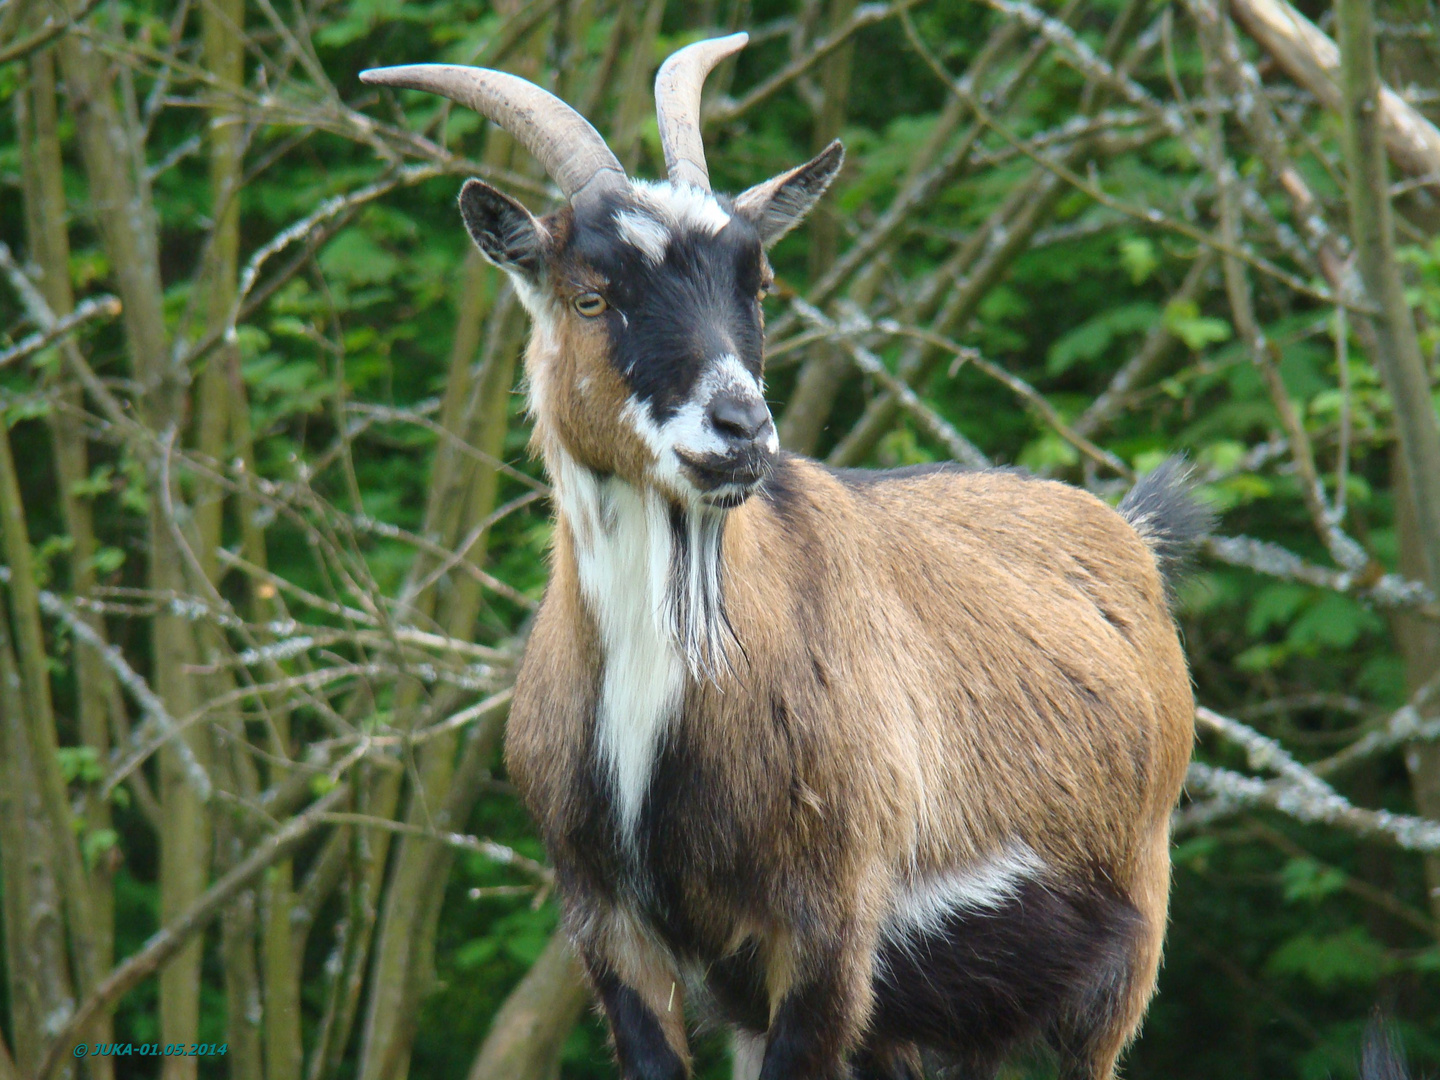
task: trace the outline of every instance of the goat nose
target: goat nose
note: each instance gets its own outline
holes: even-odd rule
[[[730,439],[738,441],[753,441],[771,422],[769,410],[762,399],[752,395],[721,391],[713,396],[707,409],[710,422],[719,433]]]

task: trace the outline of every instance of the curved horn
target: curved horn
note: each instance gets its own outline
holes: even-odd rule
[[[367,70],[360,73],[362,82],[433,92],[473,109],[506,130],[537,159],[572,203],[586,188],[597,190],[625,181],[624,169],[597,131],[579,113],[551,93],[523,78],[484,68],[437,64],[418,64]]]
[[[741,32],[724,37],[698,41],[677,51],[664,62],[656,76],[655,91],[659,132],[669,177],[672,183],[686,183],[706,191],[710,189],[700,124],[701,91],[705,78],[721,60],[743,48],[748,41],[748,34]]]

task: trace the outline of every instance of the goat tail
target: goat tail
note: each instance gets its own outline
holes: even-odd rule
[[[1182,456],[1168,458],[1136,483],[1119,504],[1118,511],[1146,542],[1153,552],[1167,588],[1172,590],[1199,542],[1215,525],[1215,514],[1195,497],[1190,467]]]
[[[1367,1026],[1362,1045],[1359,1080],[1409,1080],[1410,1073],[1393,1027],[1377,1008]]]

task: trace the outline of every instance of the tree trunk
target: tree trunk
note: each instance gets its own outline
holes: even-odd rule
[[[798,453],[812,454],[831,412],[840,384],[851,363],[844,349],[835,343],[824,343],[816,346],[816,354],[802,366],[791,401],[780,421],[779,437],[782,444]],[[852,37],[823,61],[819,77],[825,92],[812,134],[812,150],[818,152],[840,135],[844,123],[850,90],[854,43]],[[839,243],[839,219],[828,202],[822,202],[811,215],[807,226],[809,242],[809,280],[816,281],[833,265]],[[827,23],[832,30],[843,25],[853,13],[857,0],[830,0]]]
[[[1236,19],[1294,80],[1315,95],[1327,108],[1338,112],[1344,108],[1340,51],[1328,36],[1284,0],[1229,0]],[[1440,130],[1388,87],[1379,87],[1379,118],[1384,141],[1396,164],[1411,174],[1423,176],[1440,174]]]
[[[468,1080],[558,1080],[560,1056],[566,1036],[577,1020],[589,997],[580,966],[563,933],[556,933],[541,955],[503,1004],[468,1074]]]
[[[59,134],[54,53],[45,49],[30,60],[31,87],[16,94],[17,114],[30,259],[39,270],[38,287],[54,315],[61,318],[75,310],[69,272],[69,247]],[[77,485],[89,475],[88,450],[84,425],[78,421],[83,396],[72,377],[49,375],[53,390],[70,408],[52,411],[48,417],[62,517],[72,542],[69,557],[71,588],[76,598],[90,598],[95,584],[94,556],[97,548],[90,502],[76,494]],[[95,649],[78,641],[73,645],[80,744],[93,750],[99,762],[108,759],[110,744],[107,722],[109,677]],[[106,852],[86,868],[92,926],[89,936],[97,972],[107,970],[112,965],[114,927],[111,852]],[[85,796],[83,828],[88,835],[105,835],[111,827],[110,807],[91,790]],[[96,1080],[108,1080],[114,1073],[112,1057],[88,1059],[85,1072]],[[95,1041],[110,1041],[113,1029],[109,1016],[100,1017],[91,1031]],[[102,641],[105,635],[103,620],[94,612],[82,611],[80,616]],[[59,345],[67,351],[79,351],[72,338]]]
[[[144,151],[115,101],[109,63],[85,36],[71,34],[61,38],[61,59],[98,229],[122,300],[124,324],[146,427],[160,440],[177,438],[184,411],[187,375],[171,358],[164,316],[158,232],[147,176],[134,170]],[[184,755],[169,743],[160,753],[160,799],[163,810],[160,843],[161,920],[168,923],[193,905],[205,888],[209,851],[205,809],[186,773]],[[192,628],[183,617],[163,606],[152,622],[153,687],[173,717],[189,715],[198,701],[190,669],[198,660]],[[198,933],[160,974],[160,1041],[189,1044],[197,1041],[202,938]],[[164,509],[167,496],[160,491],[162,458],[157,449],[149,462],[149,586],[162,596],[186,593],[185,559]],[[195,1080],[197,1058],[166,1057],[162,1073],[164,1080]],[[205,741],[199,731],[182,734],[194,759],[205,760]],[[167,494],[178,502],[178,491]]]
[[[1412,695],[1440,672],[1440,623],[1413,612],[1399,610],[1390,619],[1391,629],[1404,661],[1407,694]],[[1399,570],[1408,577],[1422,580],[1426,572],[1423,546],[1403,456],[1397,447],[1391,455],[1396,528],[1399,545]],[[1440,745],[1432,741],[1415,743],[1406,748],[1404,755],[1417,810],[1424,817],[1440,821]],[[1436,921],[1440,923],[1440,857],[1432,854],[1423,858],[1429,910]]]
[[[8,995],[19,1070],[29,1077],[37,1067],[45,1051],[46,1018],[72,1011],[75,1005],[65,950],[62,902],[51,858],[53,847],[25,719],[19,672],[9,632],[9,604],[0,601],[0,879],[4,879],[0,902]]]
[[[1397,523],[1410,569],[1433,589],[1440,587],[1440,429],[1428,376],[1395,253],[1386,159],[1380,119],[1381,100],[1372,11],[1368,0],[1339,0],[1336,8],[1341,48],[1341,97],[1349,205],[1357,267],[1366,300],[1380,311],[1374,320],[1374,359],[1392,399],[1401,469],[1397,478]],[[1440,818],[1440,753],[1433,744],[1409,747],[1406,756],[1419,811],[1426,816]],[[1423,628],[1397,621],[1404,628],[1399,641],[1407,663],[1407,683],[1422,685],[1437,670],[1434,624]],[[1440,917],[1440,869],[1433,858],[1426,865],[1431,911]]]
[[[1070,189],[1058,176],[1037,166],[1025,185],[1018,185],[1007,202],[1013,206],[1013,216],[996,219],[990,232],[1001,231],[1004,239],[993,246],[977,246],[977,259],[965,277],[954,284],[929,328],[941,336],[961,331],[989,293],[1028,248],[1033,237]],[[827,458],[832,465],[853,466],[864,460],[891,426],[900,408],[897,398],[885,392],[872,400],[859,421]],[[1139,31],[1147,6],[1144,0],[1130,0],[1109,30],[1102,54],[1107,63],[1115,63],[1126,46]],[[905,351],[897,373],[919,392],[945,354],[926,346]],[[1109,99],[1094,83],[1087,85],[1079,110],[1084,117],[1094,115]],[[1092,139],[1079,138],[1061,158],[1066,167],[1077,167],[1091,155]],[[946,285],[944,274],[935,276],[938,284]]]
[[[508,288],[498,291],[498,303],[487,296],[497,271],[471,263],[465,282],[441,422],[462,441],[481,451],[484,463],[444,443],[437,450],[425,532],[452,549],[494,510],[499,478],[493,463],[502,457],[516,363],[524,332],[517,304]],[[398,842],[378,926],[361,1054],[360,1080],[389,1080],[407,1075],[416,1013],[433,980],[431,958],[440,909],[435,841],[407,836]],[[427,558],[418,558],[406,593],[412,605],[456,638],[470,641],[481,600],[477,581],[458,573],[446,593],[433,584],[412,597],[416,584],[425,580],[434,564]],[[458,733],[434,739],[419,751],[411,776],[419,783],[410,793],[403,819],[416,826],[432,827],[437,807],[445,806],[455,777]],[[520,74],[537,74],[547,36],[538,26],[526,41],[513,68]],[[485,162],[503,167],[514,152],[513,141],[494,128],[486,135]],[[399,800],[395,779],[388,774],[379,781],[382,816],[393,816]],[[421,687],[412,680],[402,690],[400,715],[413,719],[420,706]],[[476,537],[464,558],[476,566],[485,562],[488,536]],[[483,318],[490,329],[480,364],[473,368]],[[387,849],[388,837],[370,833],[378,852]],[[457,827],[469,808],[456,807]]]

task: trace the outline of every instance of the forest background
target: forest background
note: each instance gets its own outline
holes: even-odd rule
[[[498,751],[513,672],[546,577],[547,483],[530,458],[517,364],[527,326],[508,284],[469,247],[453,201],[462,177],[478,174],[544,209],[555,191],[505,134],[433,97],[362,87],[363,67],[426,60],[497,66],[550,86],[594,121],[632,174],[662,174],[650,84],[660,59],[689,40],[744,27],[752,44],[709,80],[704,123],[717,188],[739,190],[844,137],[849,162],[824,206],[774,251],[780,290],[768,303],[769,391],[786,445],[846,465],[1011,462],[1118,498],[1139,472],[1184,451],[1221,519],[1177,601],[1200,704],[1196,760],[1177,820],[1172,924],[1159,995],[1125,1072],[1135,1079],[1353,1076],[1361,1027],[1376,1002],[1394,1016],[1415,1063],[1440,1066],[1440,436],[1440,239],[1440,35],[1434,0],[1039,0],[535,0],[0,0],[0,906],[0,1077],[545,1080],[614,1077],[608,1049],[556,924],[544,852],[505,778]],[[74,1059],[80,1043],[224,1044],[223,1056]],[[700,1040],[699,1075],[730,1075],[724,1041]]]

